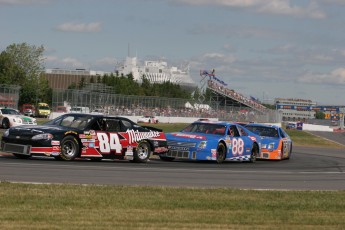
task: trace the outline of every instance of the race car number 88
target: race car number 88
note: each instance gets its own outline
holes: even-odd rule
[[[232,153],[235,157],[237,155],[242,155],[244,150],[244,141],[241,139],[235,139],[235,137],[232,141]]]
[[[108,133],[97,133],[97,135],[99,142],[99,147],[101,152],[110,153],[112,150],[116,152],[117,153],[121,153],[122,149],[118,135],[115,133],[110,133],[109,138],[107,134]]]

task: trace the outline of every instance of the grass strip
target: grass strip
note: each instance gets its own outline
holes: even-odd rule
[[[261,229],[274,229],[278,228],[287,229],[342,229],[345,224],[345,198],[345,191],[277,191],[243,190],[225,188],[209,189],[158,187],[116,186],[105,186],[51,185],[17,184],[2,182],[0,186],[0,229],[139,229]]]

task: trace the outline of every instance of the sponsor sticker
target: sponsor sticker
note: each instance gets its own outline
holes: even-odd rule
[[[60,145],[60,141],[56,141],[52,140],[51,143],[51,145]]]

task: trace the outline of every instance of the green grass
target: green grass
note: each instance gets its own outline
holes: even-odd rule
[[[345,191],[260,191],[229,189],[225,188],[211,189],[178,188],[158,187],[112,186],[45,185],[16,184],[2,182],[0,186],[0,229],[135,229],[270,229],[274,229],[278,227],[282,229],[342,229],[345,225],[345,198]]]

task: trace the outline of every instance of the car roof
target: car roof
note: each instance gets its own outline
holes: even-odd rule
[[[211,124],[226,125],[240,125],[238,124],[233,122],[221,121],[216,121],[205,120],[201,121],[196,121],[191,124]]]
[[[125,117],[117,116],[108,115],[102,114],[86,113],[67,113],[60,116],[74,115],[81,116],[90,116],[94,117],[107,118],[119,119],[123,120],[127,120],[132,122],[134,122],[129,119]]]
[[[280,127],[276,125],[263,124],[253,123],[249,123],[251,124],[247,124],[246,127],[248,126],[255,127],[266,127],[269,128],[267,127],[276,128],[280,128]]]

